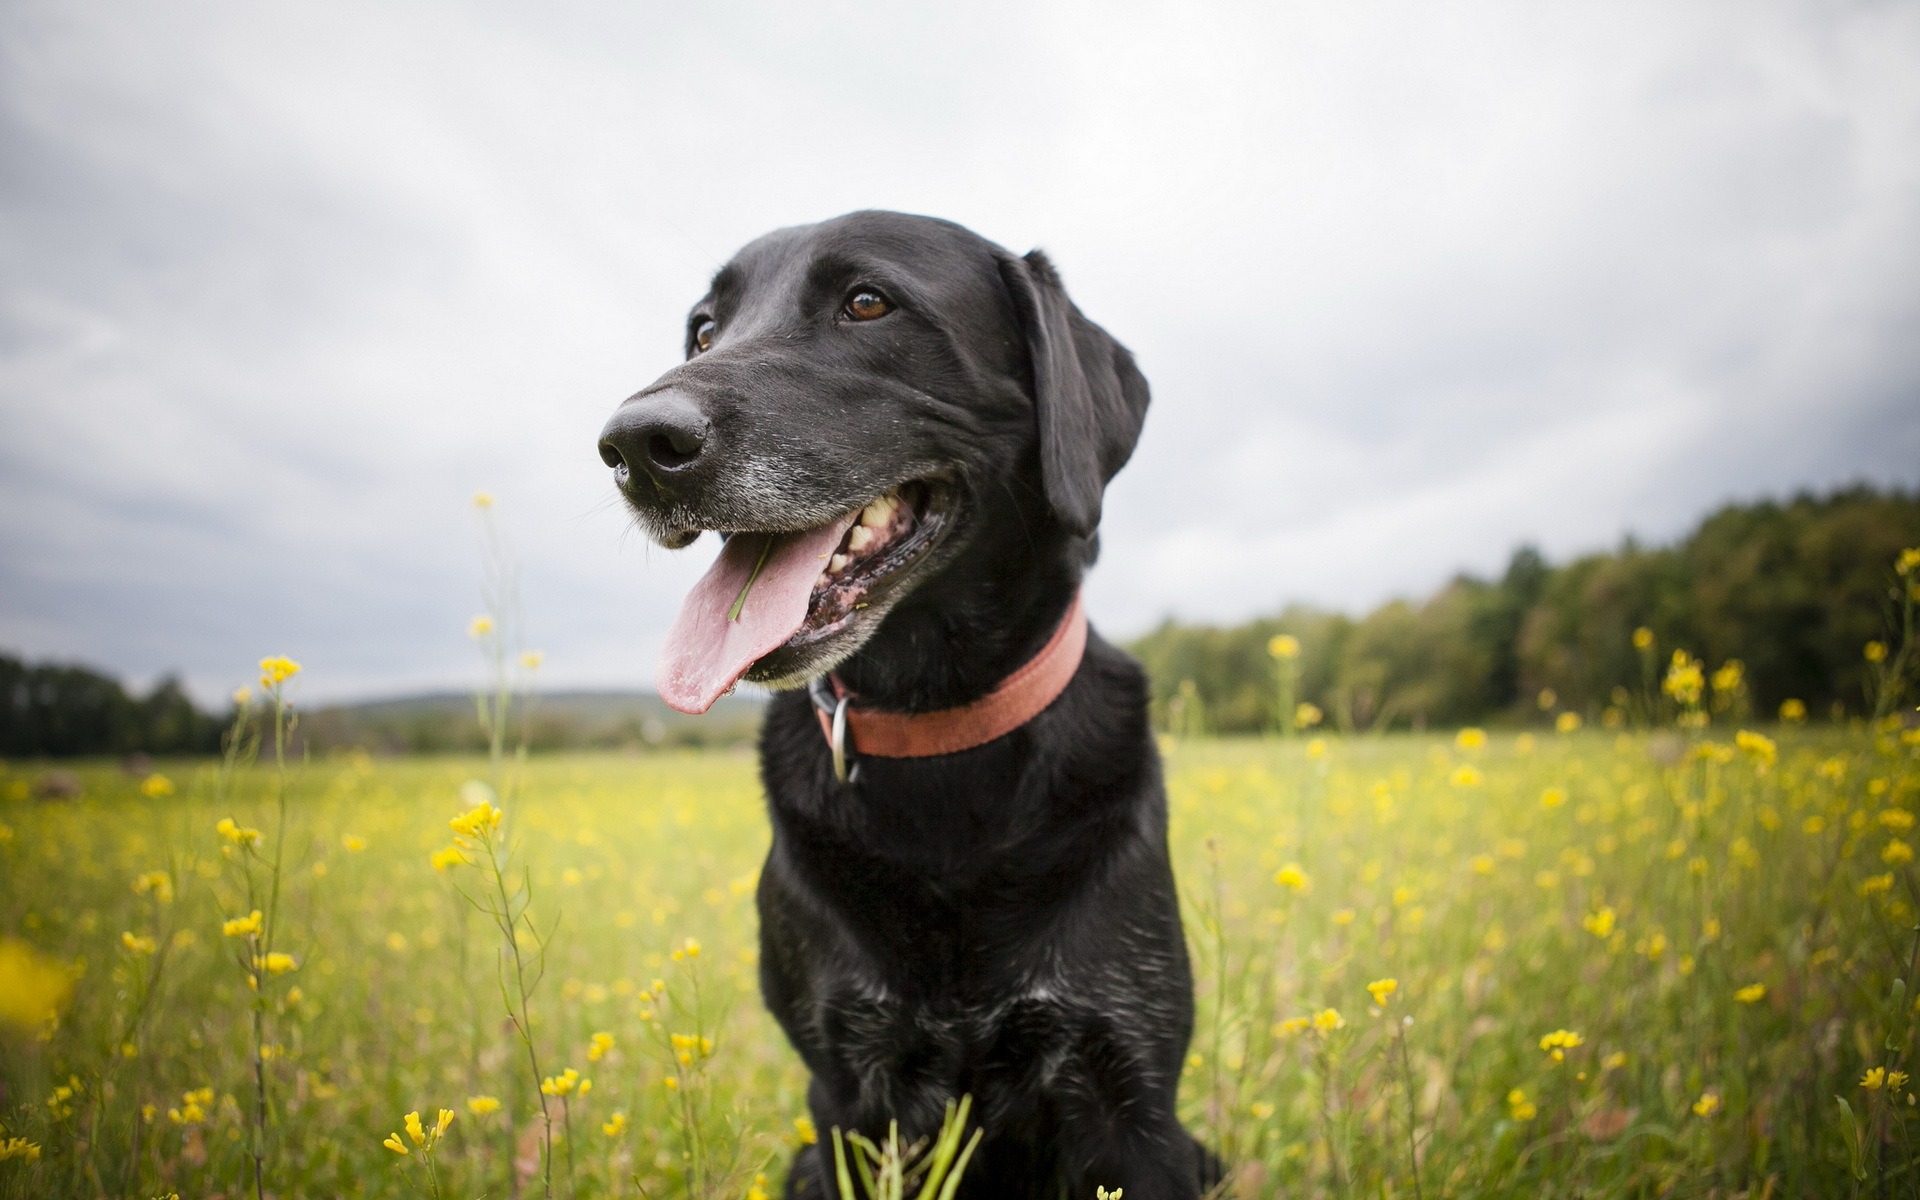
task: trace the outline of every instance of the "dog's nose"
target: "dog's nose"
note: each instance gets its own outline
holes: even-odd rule
[[[698,403],[683,392],[669,389],[628,400],[604,427],[598,449],[604,462],[622,476],[622,483],[633,470],[641,470],[659,481],[685,470],[697,462],[710,439],[711,425]]]

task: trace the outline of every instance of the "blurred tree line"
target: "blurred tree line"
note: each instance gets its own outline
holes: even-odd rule
[[[198,711],[176,678],[165,677],[144,697],[132,697],[116,679],[75,665],[48,664],[30,665],[15,657],[0,655],[0,755],[19,757],[133,753],[166,754],[215,752],[220,748],[224,719]]]
[[[1856,486],[1829,494],[1721,508],[1674,546],[1649,549],[1629,538],[1617,549],[1554,567],[1531,547],[1520,548],[1496,581],[1461,574],[1424,601],[1393,600],[1359,619],[1298,605],[1230,629],[1180,624],[1170,619],[1129,647],[1153,676],[1155,719],[1162,728],[1225,733],[1271,730],[1281,721],[1274,638],[1290,634],[1295,696],[1349,731],[1524,719],[1570,711],[1590,720],[1658,691],[1652,675],[1680,648],[1716,667],[1738,659],[1747,700],[1767,716],[1792,697],[1816,713],[1870,709],[1875,666],[1862,655],[1867,642],[1885,638],[1899,588],[1891,566],[1903,548],[1920,545],[1920,495]],[[1635,647],[1635,630],[1651,630],[1652,644]]]

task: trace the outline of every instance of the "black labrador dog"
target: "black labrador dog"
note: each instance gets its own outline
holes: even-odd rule
[[[1038,714],[981,744],[945,753],[884,757],[836,741],[822,710],[909,714],[936,727],[1041,658],[1053,663],[1094,556],[1104,486],[1130,456],[1148,405],[1148,387],[1127,350],[1077,310],[1041,252],[1019,257],[950,222],[886,212],[861,212],[759,238],[721,269],[687,321],[686,361],[625,402],[604,429],[599,452],[647,533],[672,548],[713,529],[727,538],[718,562],[685,603],[663,657],[660,688],[674,706],[699,712],[741,677],[776,689],[760,742],[773,842],[758,888],[764,998],[812,1073],[808,1101],[815,1125],[881,1136],[892,1118],[909,1138],[937,1131],[947,1099],[970,1093],[984,1137],[960,1188],[962,1197],[1094,1197],[1096,1187],[1124,1188],[1128,1200],[1199,1196],[1219,1167],[1176,1120],[1175,1093],[1192,1028],[1191,977],[1167,846],[1164,792],[1140,666],[1094,634]],[[831,1149],[804,1147],[790,1169],[788,1196],[833,1197]]]

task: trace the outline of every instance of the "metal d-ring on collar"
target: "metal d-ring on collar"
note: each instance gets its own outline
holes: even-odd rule
[[[834,696],[825,675],[808,682],[808,694],[815,708],[831,718],[831,731],[830,744],[835,778],[842,783],[850,782],[857,776],[858,762],[852,761],[847,749],[847,710],[852,695]]]

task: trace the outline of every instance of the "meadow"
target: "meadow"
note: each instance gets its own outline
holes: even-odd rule
[[[1920,804],[1920,734],[1881,725],[1384,736],[1165,742],[1174,858],[1185,896],[1200,1013],[1182,1096],[1186,1121],[1236,1168],[1227,1196],[1570,1196],[1907,1194],[1916,1191],[1911,1084],[1916,929],[1911,814]],[[776,1193],[791,1149],[807,1138],[803,1071],[757,1000],[753,888],[768,836],[752,758],[723,752],[379,760],[348,754],[274,768],[270,746],[257,762],[174,761],[136,778],[107,763],[80,769],[81,797],[34,800],[24,765],[0,775],[0,1196],[249,1196],[285,1196],[759,1196]]]

